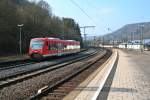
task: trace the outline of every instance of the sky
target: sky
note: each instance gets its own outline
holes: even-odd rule
[[[90,36],[98,36],[113,32],[127,24],[143,22],[149,22],[150,20],[150,0],[72,0],[80,7],[78,7],[70,1],[73,1],[71,0],[46,0],[44,1],[48,2],[52,9],[52,12],[56,15],[60,17],[67,17],[75,19],[76,22],[79,23],[80,27],[85,26],[95,26],[95,28],[90,28],[86,29],[86,34]],[[83,33],[83,29],[81,29],[82,35]],[[108,30],[109,27],[112,30]],[[81,9],[85,11],[84,12],[82,11],[81,10]]]

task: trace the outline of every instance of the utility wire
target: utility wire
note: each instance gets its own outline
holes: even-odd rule
[[[95,23],[93,19],[92,20],[92,16],[91,18],[80,6],[73,0],[70,0],[72,3],[73,4],[79,8],[90,20],[94,23]]]

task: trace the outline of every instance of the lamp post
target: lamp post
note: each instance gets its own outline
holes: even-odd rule
[[[141,49],[140,47],[142,53],[144,48],[143,37],[143,31],[144,25],[140,25],[141,30],[140,35],[140,45]]]
[[[110,33],[113,33],[112,29],[108,27],[107,29],[109,34]],[[114,35],[112,34],[112,39],[111,39],[113,44],[112,47],[114,47]]]
[[[104,35],[102,38],[103,49],[104,51],[104,43],[105,45]]]
[[[21,31],[22,33],[22,28],[24,24],[18,24],[17,26],[19,27],[20,31],[20,37],[19,35],[20,39],[19,42],[19,46],[20,56],[22,53],[22,36]]]
[[[128,48],[128,36],[127,29],[125,29],[126,38],[126,42],[125,47],[127,51]]]
[[[134,41],[133,43],[134,39],[134,33],[136,32],[131,32],[131,43],[132,47],[131,47],[133,50],[133,45]]]

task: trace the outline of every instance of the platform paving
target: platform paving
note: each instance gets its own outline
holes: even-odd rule
[[[117,53],[117,51],[115,50],[113,50],[113,54],[111,56],[106,62],[101,65],[100,66],[99,68],[89,75],[89,77],[87,78],[79,85],[70,93],[65,97],[64,96],[63,100],[95,100],[99,94],[99,93],[101,90],[110,72],[114,65],[116,65],[116,59],[118,58]]]
[[[150,100],[150,54],[149,52],[143,53],[131,51],[128,51],[118,50],[119,54],[119,58],[118,65],[113,69],[108,78],[97,100]]]

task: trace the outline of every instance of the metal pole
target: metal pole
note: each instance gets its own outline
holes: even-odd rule
[[[133,49],[133,34],[135,33],[131,32],[131,45],[132,45],[131,49]]]
[[[128,41],[127,30],[125,31],[126,33],[126,49],[127,51]]]
[[[140,34],[140,49],[142,53],[142,31]]]
[[[94,47],[96,47],[96,36],[94,36]]]
[[[142,27],[142,53],[144,50],[144,44],[143,33],[143,28],[145,27]]]
[[[20,37],[19,46],[20,56],[22,53],[22,36],[21,31],[22,33],[22,28],[23,24],[18,24],[18,26],[20,29]]]
[[[22,29],[20,25],[20,56],[22,53],[22,37],[21,33]]]
[[[65,39],[65,35],[64,32],[65,34],[64,29],[65,29],[64,26],[65,26],[64,23],[64,17],[63,19],[63,41]]]
[[[143,52],[143,31],[144,25],[141,25],[141,32],[140,36],[141,42],[141,52]]]
[[[103,51],[104,49],[104,35],[103,37]]]
[[[86,46],[86,37],[85,30],[85,26],[84,29],[84,38],[85,48]]]
[[[94,28],[96,26],[84,26],[79,28],[83,28],[84,30],[84,43],[85,43],[84,47],[86,47],[86,38],[85,29],[88,28]]]

